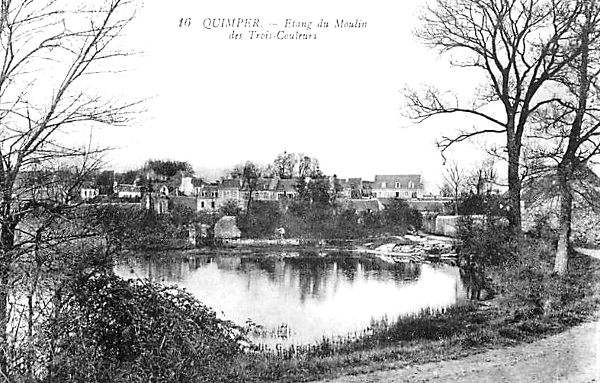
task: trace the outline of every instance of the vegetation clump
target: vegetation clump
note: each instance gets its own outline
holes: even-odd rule
[[[214,382],[231,379],[225,372],[235,356],[242,352],[243,337],[241,329],[230,322],[219,319],[214,312],[183,290],[142,280],[127,281],[110,274],[96,273],[73,281],[69,297],[55,307],[56,314],[46,327],[43,336],[47,372],[41,381],[51,382]]]

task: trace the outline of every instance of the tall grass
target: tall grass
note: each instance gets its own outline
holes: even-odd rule
[[[350,335],[345,338],[325,338],[310,347],[297,347],[244,354],[239,356],[235,365],[236,375],[241,380],[255,382],[290,382],[305,381],[351,373],[360,373],[376,370],[455,358],[493,348],[530,341],[555,333],[594,317],[600,305],[600,262],[585,256],[572,254],[569,275],[560,277],[549,272],[553,259],[552,246],[538,240],[526,239],[519,246],[519,253],[515,255],[513,262],[487,267],[486,272],[490,283],[499,295],[490,302],[472,301],[442,310],[425,309],[418,313],[389,320],[385,318],[374,321],[364,334]]]

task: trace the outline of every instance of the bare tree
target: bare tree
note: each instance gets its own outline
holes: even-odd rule
[[[494,158],[490,157],[479,163],[475,164],[466,177],[465,183],[472,193],[479,196],[483,195],[492,191],[493,187],[497,184],[498,179],[498,175],[495,168],[495,162]]]
[[[317,158],[310,157],[301,153],[297,155],[299,159],[298,162],[298,176],[302,178],[311,177],[318,177],[322,175],[322,173],[320,169],[319,162]]]
[[[438,144],[443,152],[452,145],[483,134],[505,134],[505,146],[508,164],[509,205],[509,223],[516,234],[521,232],[521,214],[520,210],[521,182],[519,170],[523,141],[523,135],[533,113],[543,106],[556,100],[547,87],[572,60],[580,54],[578,48],[566,53],[562,48],[563,40],[571,31],[577,17],[581,12],[583,1],[561,0],[436,0],[426,7],[421,17],[422,27],[416,31],[416,36],[427,45],[445,53],[453,54],[451,64],[458,67],[474,68],[482,72],[487,79],[470,103],[460,103],[457,96],[449,97],[433,87],[421,91],[406,89],[405,94],[409,116],[417,122],[442,114],[461,113],[476,117],[481,125],[471,130],[442,137]],[[499,105],[500,112],[494,112],[493,105]]]
[[[537,113],[536,128],[532,134],[532,138],[543,142],[533,154],[539,164],[537,178],[544,177],[550,181],[546,181],[548,195],[559,197],[559,234],[554,271],[560,274],[566,273],[568,266],[568,252],[571,229],[573,204],[574,198],[578,195],[589,201],[597,200],[598,195],[587,184],[592,173],[589,169],[589,165],[600,152],[600,108],[597,103],[600,96],[600,4],[594,0],[588,0],[583,3],[581,14],[574,27],[570,39],[564,45],[564,50],[581,52],[579,56],[565,67],[559,80],[562,87],[561,99],[542,109]]]
[[[253,199],[253,195],[257,187],[259,180],[262,176],[264,172],[261,166],[257,164],[250,161],[246,161],[245,163],[237,165],[233,168],[230,174],[233,178],[239,178],[243,181],[242,188],[246,189],[248,193],[248,196],[246,204],[246,212],[249,212],[250,210]]]
[[[88,165],[92,154],[97,154],[102,151],[87,145],[80,147],[70,145],[65,139],[73,129],[94,124],[125,124],[134,104],[124,103],[94,94],[91,74],[107,75],[109,62],[128,53],[112,49],[113,43],[134,15],[127,0],[110,0],[81,4],[75,8],[66,1],[52,0],[2,0],[0,6],[0,197],[0,371],[5,377],[9,375],[7,349],[8,304],[10,281],[18,257],[31,251],[33,243],[41,241],[46,243],[50,240],[41,233],[56,227],[38,220],[40,208],[52,216],[61,216],[61,207],[68,206],[68,199],[60,198],[51,189],[52,184],[62,184],[50,178],[39,179],[43,184],[31,182],[31,176],[39,173],[36,169],[45,169],[60,163],[77,163]],[[82,177],[74,177],[59,187],[66,191],[74,189]],[[43,198],[33,197],[32,187],[46,194]]]
[[[294,170],[297,163],[297,159],[295,153],[288,153],[284,151],[277,156],[273,162],[274,175],[282,179],[290,179],[294,177]]]
[[[464,189],[466,181],[466,177],[463,170],[459,166],[457,162],[453,162],[446,166],[446,170],[444,176],[444,183],[442,187],[442,194],[446,196],[451,196],[454,200],[454,212],[458,215],[458,208],[460,196]]]

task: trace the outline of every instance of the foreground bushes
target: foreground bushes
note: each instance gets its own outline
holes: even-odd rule
[[[125,281],[113,275],[97,274],[74,282],[71,296],[54,309],[59,313],[49,322],[45,331],[46,367],[45,382],[202,382],[236,381],[225,373],[234,356],[241,352],[240,343],[242,339],[240,329],[231,323],[217,318],[215,313],[186,292],[173,287],[167,287],[145,281]]]

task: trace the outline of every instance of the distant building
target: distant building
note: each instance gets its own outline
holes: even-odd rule
[[[390,198],[413,199],[422,198],[424,194],[424,186],[420,175],[376,175],[372,187],[371,191],[373,195],[378,198]]]
[[[142,197],[142,189],[140,186],[128,184],[118,184],[113,187],[113,189],[118,198],[126,198],[133,199]]]
[[[339,198],[350,199],[357,199],[366,198],[370,196],[370,189],[369,187],[368,192],[364,186],[365,182],[363,182],[361,178],[349,178],[348,180],[344,179],[338,179],[339,185],[341,189],[338,194]]]
[[[197,204],[196,211],[214,211],[218,208],[217,204],[217,200],[219,195],[219,189],[217,183],[213,183],[209,184],[204,184],[199,190],[196,200]]]
[[[351,205],[355,210],[357,214],[364,213],[376,213],[381,211],[384,209],[384,205],[377,199],[373,198],[374,199],[351,199]]]
[[[165,214],[169,212],[168,206],[168,202],[169,202],[167,197],[158,193],[152,193],[145,193],[142,199],[141,204],[144,209],[156,212],[158,214]]]
[[[275,201],[278,199],[277,192],[278,178],[260,178],[257,179],[253,188],[252,199],[255,201]],[[249,188],[246,182],[243,188],[242,198],[247,201],[249,194]]]
[[[218,185],[218,189],[217,198],[216,202],[217,208],[224,205],[229,201],[234,201],[241,207],[244,205],[243,202],[244,199],[242,193],[243,181],[240,179],[223,179]]]
[[[100,194],[100,190],[96,187],[90,184],[84,184],[80,189],[80,198],[85,201],[90,200],[95,198]]]
[[[181,177],[181,183],[178,189],[181,194],[187,196],[198,196],[202,188],[205,183],[204,181],[198,178],[194,177]]]
[[[278,200],[286,198],[289,199],[293,199],[298,195],[296,186],[297,182],[297,179],[279,179],[277,183],[277,187],[276,191]]]

